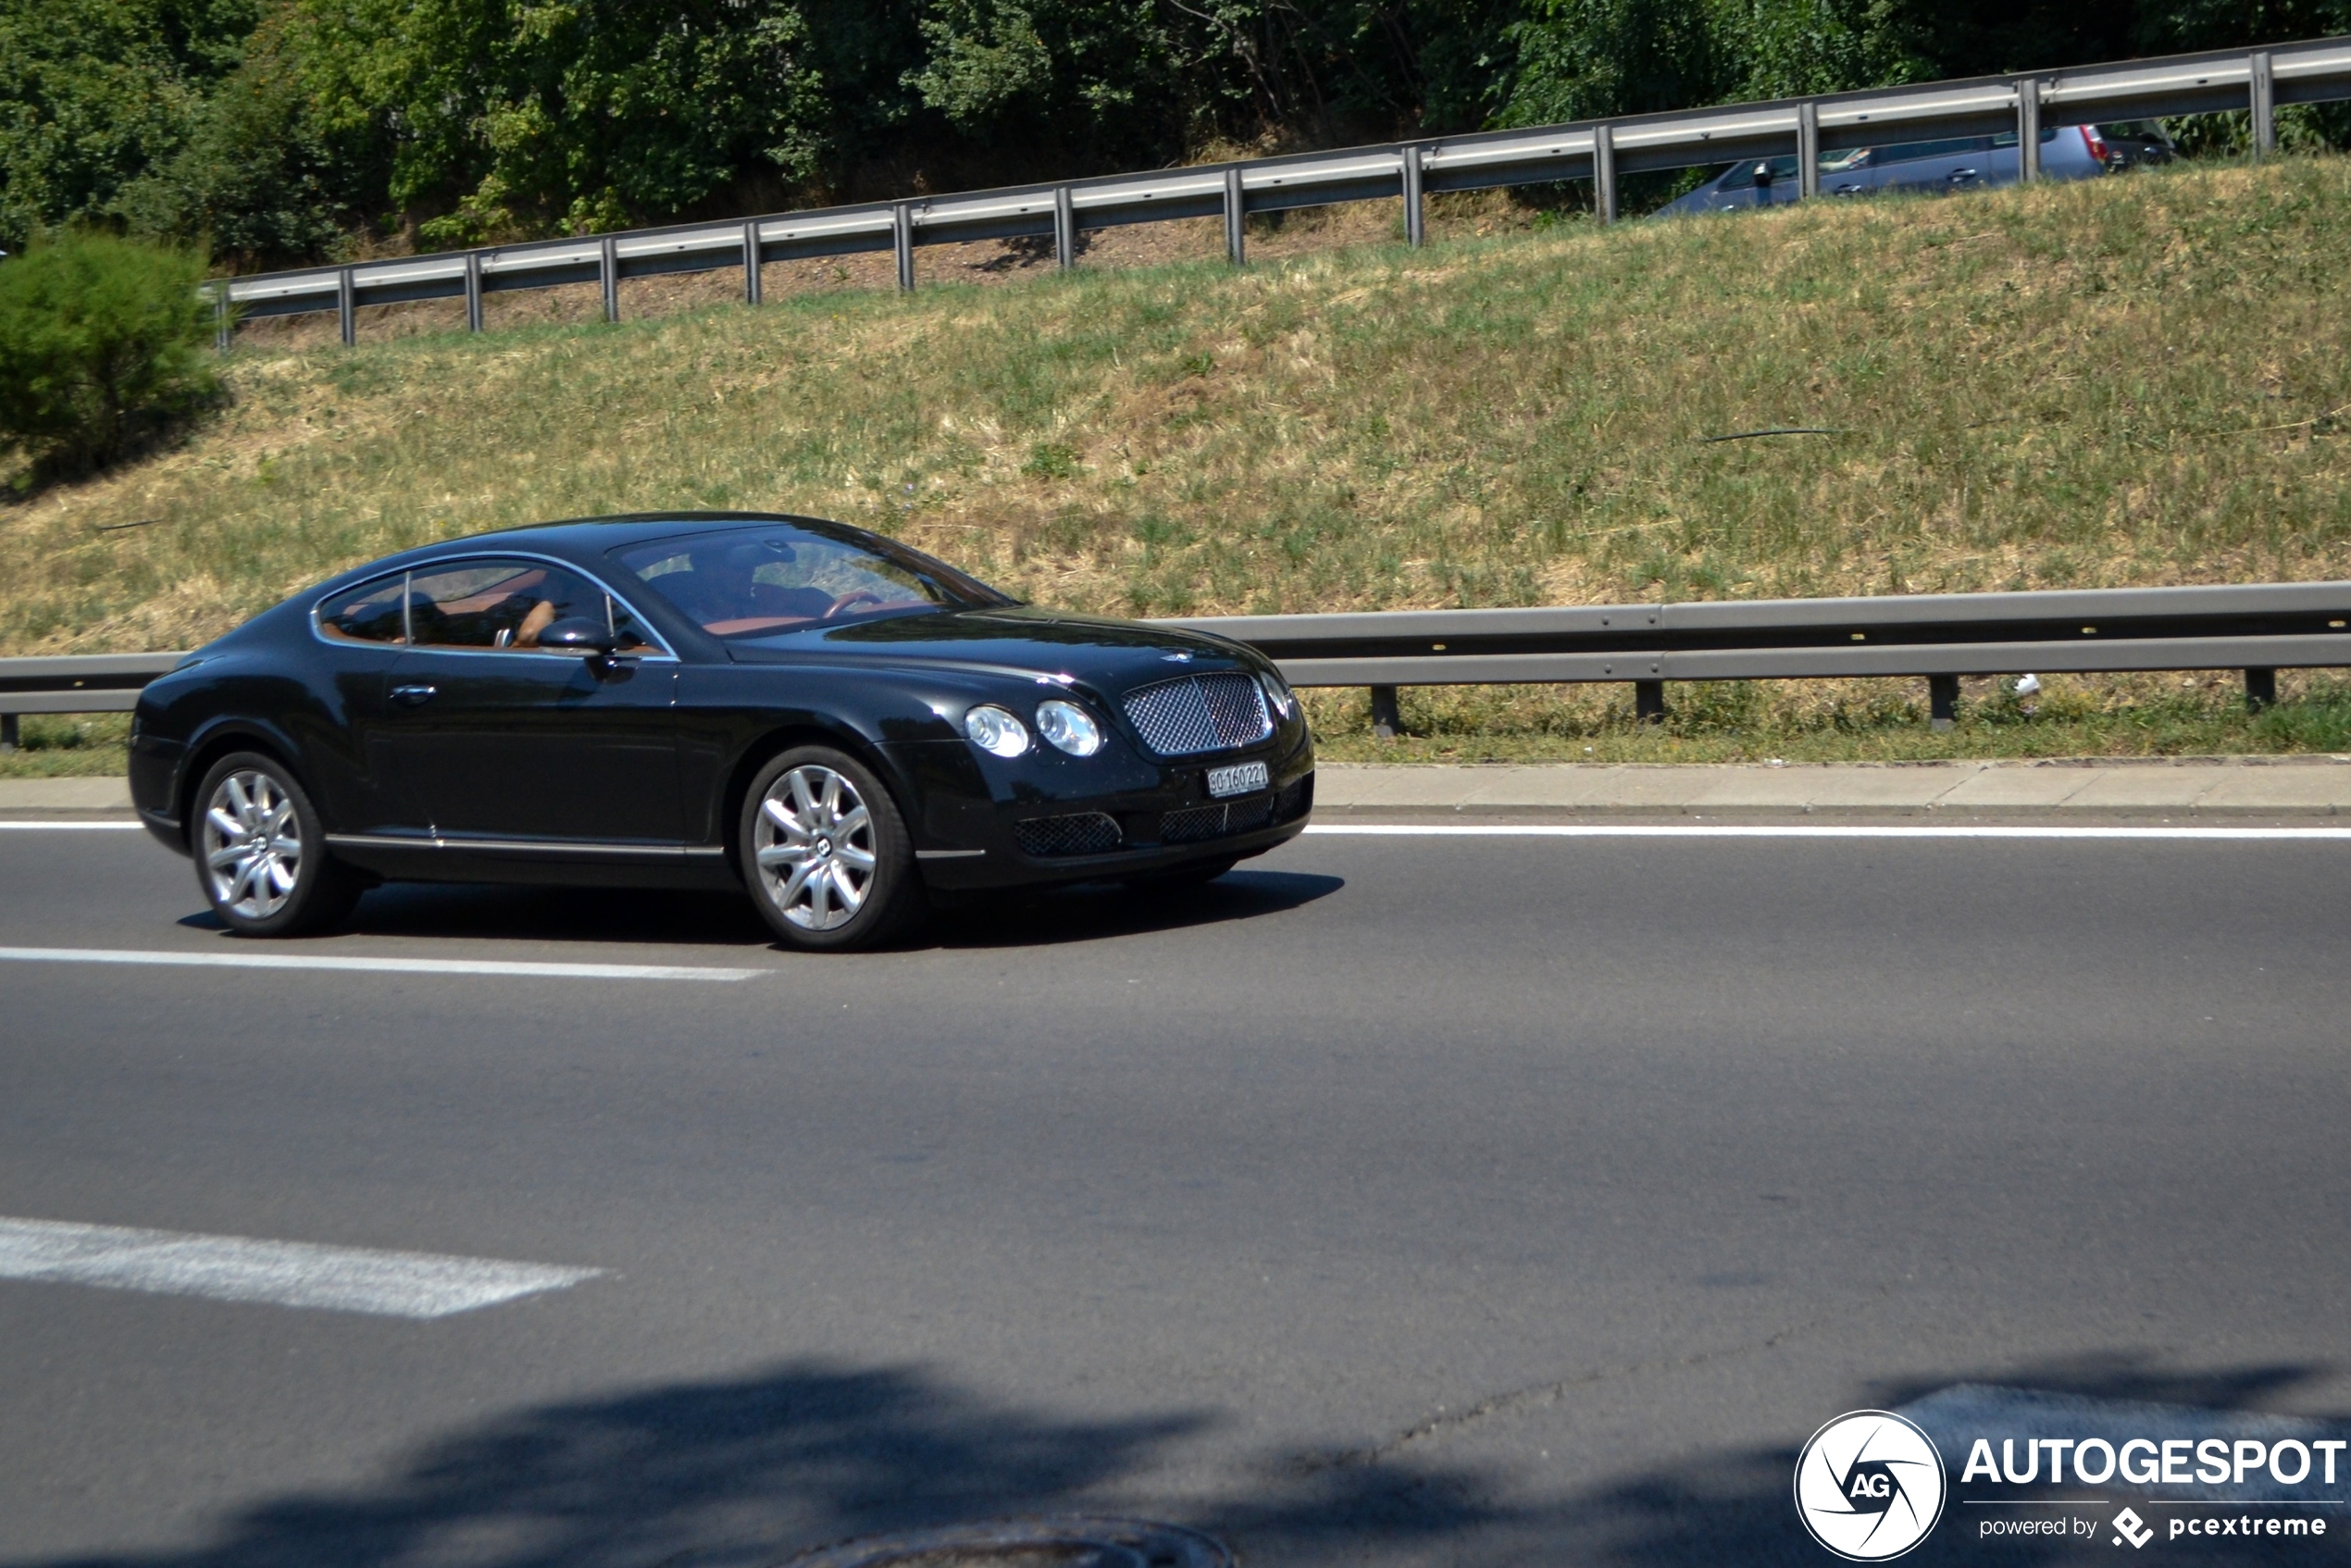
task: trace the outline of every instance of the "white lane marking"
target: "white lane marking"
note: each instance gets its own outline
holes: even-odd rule
[[[1465,825],[1312,824],[1305,831],[1311,834],[1393,837],[1890,839],[2306,840],[2351,839],[2351,828],[2323,828],[2009,826],[1797,826],[1690,824]]]
[[[410,1251],[385,1251],[41,1220],[0,1218],[0,1277],[421,1319],[438,1318],[578,1284],[605,1271]]]
[[[29,947],[0,947],[0,961],[354,972],[605,979],[643,979],[701,981],[741,981],[760,977],[760,969],[692,965],[639,964],[383,957]]]
[[[0,830],[55,831],[140,830],[143,825],[135,821],[95,820],[92,821],[71,820],[0,820]]]

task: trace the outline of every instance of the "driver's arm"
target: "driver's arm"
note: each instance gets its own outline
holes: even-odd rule
[[[555,606],[552,601],[541,600],[528,613],[516,631],[512,645],[520,648],[535,648],[541,632],[557,618]]]

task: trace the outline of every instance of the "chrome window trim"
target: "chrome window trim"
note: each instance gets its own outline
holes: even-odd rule
[[[646,663],[681,663],[649,619],[626,597],[615,591],[595,571],[566,559],[527,551],[488,551],[442,557],[356,584],[359,589],[400,575],[412,584],[420,568],[428,570],[462,566],[467,563],[512,560],[534,562],[574,572],[585,579],[642,627],[658,653],[634,652],[616,655]],[[315,600],[309,610],[309,623],[315,639],[330,646],[380,646],[411,653],[493,657],[535,652],[531,650],[420,647],[410,641],[379,644],[357,639],[335,639],[325,633],[320,618],[325,603],[340,595],[330,592]],[[404,591],[404,632],[407,622],[406,591]],[[541,653],[538,656],[566,656]]]

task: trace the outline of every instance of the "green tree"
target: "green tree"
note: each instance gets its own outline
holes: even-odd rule
[[[51,471],[78,472],[115,460],[206,404],[218,392],[209,351],[211,307],[197,292],[205,262],[192,251],[142,243],[98,232],[75,232],[44,243],[0,267],[0,437]]]
[[[824,101],[802,12],[787,0],[295,0],[287,45],[302,56],[318,136],[333,146],[374,143],[386,156],[388,204],[420,215],[428,243],[462,243],[514,234],[611,229],[675,215],[756,170],[803,180],[816,169]]]
[[[0,0],[0,245],[18,249],[44,227],[115,215],[118,199],[132,180],[173,156],[187,140],[210,82],[234,68],[256,16],[251,0]]]
[[[373,124],[336,129],[320,113],[305,57],[288,42],[283,9],[267,18],[249,41],[244,58],[200,106],[179,152],[126,186],[114,206],[133,234],[161,239],[183,236],[205,240],[214,256],[239,269],[293,266],[344,251],[351,236],[383,211],[389,171],[388,141]]]

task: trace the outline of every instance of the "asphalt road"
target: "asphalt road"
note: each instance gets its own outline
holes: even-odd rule
[[[1036,1511],[1130,1512],[1213,1529],[1253,1563],[1832,1562],[1793,1530],[1788,1460],[1822,1420],[1965,1382],[2335,1417],[2351,1409],[2351,1214],[2345,1201],[2351,841],[1313,838],[1173,904],[1090,890],[956,917],[932,946],[879,955],[807,959],[770,950],[748,907],[712,898],[409,889],[371,893],[353,930],[287,952],[753,967],[740,983],[0,963],[0,1215],[602,1269],[576,1286],[429,1320],[0,1279],[0,1562],[633,1568],[758,1564],[859,1532]],[[250,952],[208,927],[186,866],[134,833],[0,831],[0,946]]]

